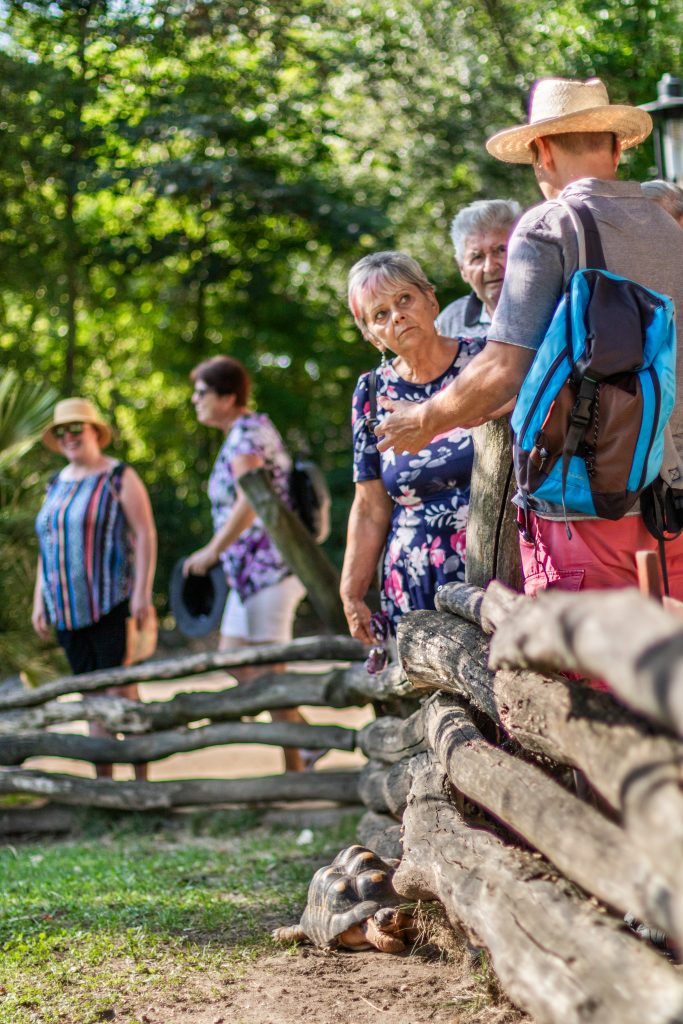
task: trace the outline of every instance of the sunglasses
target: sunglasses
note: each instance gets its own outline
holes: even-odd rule
[[[56,438],[61,440],[67,433],[71,434],[73,436],[77,436],[83,433],[85,424],[80,422],[75,422],[70,424],[60,425],[53,428],[53,433]]]
[[[204,397],[205,395],[213,390],[212,388],[205,386],[195,386],[193,390],[193,394],[200,398]]]

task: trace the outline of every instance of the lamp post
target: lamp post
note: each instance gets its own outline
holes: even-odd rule
[[[654,122],[654,138],[655,156],[660,177],[683,186],[683,86],[680,78],[667,73],[662,76],[657,86],[658,100],[640,106],[652,114]]]

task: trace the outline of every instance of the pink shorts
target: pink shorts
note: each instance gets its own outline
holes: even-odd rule
[[[564,522],[540,518],[530,511],[528,518],[529,532],[533,540],[527,542],[520,533],[520,546],[525,593],[532,596],[541,590],[553,588],[570,591],[585,589],[607,589],[638,585],[635,557],[636,550],[658,551],[658,543],[646,528],[641,516],[628,516],[616,521],[602,520],[588,520],[570,521],[571,541],[567,536]],[[665,549],[670,595],[683,600],[683,534],[676,539],[666,542]]]
[[[529,511],[528,528],[533,541],[526,541],[521,533],[519,537],[525,593],[533,597],[540,591],[553,588],[568,591],[578,591],[582,589],[609,589],[638,585],[635,555],[638,550],[652,550],[658,553],[658,543],[646,528],[640,516],[625,517],[617,521],[601,520],[570,521],[572,539],[568,539],[564,522],[540,518]],[[677,539],[667,542],[665,546],[669,591],[672,597],[683,599],[683,532]],[[610,690],[603,680],[587,680],[593,689]],[[572,672],[562,673],[572,679],[580,678]]]

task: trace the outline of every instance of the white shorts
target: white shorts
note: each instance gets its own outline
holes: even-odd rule
[[[287,642],[291,640],[296,609],[306,592],[305,588],[297,576],[289,575],[281,581],[258,592],[242,601],[235,590],[231,590],[228,596],[220,628],[221,636],[238,638],[255,643],[268,643]]]

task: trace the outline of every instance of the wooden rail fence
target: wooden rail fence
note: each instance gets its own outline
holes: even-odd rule
[[[437,609],[406,615],[397,634],[400,663],[371,678],[363,668],[364,649],[343,636],[311,638],[288,645],[187,658],[55,681],[37,689],[0,695],[0,793],[36,793],[58,803],[141,809],[212,803],[317,798],[365,805],[358,838],[384,856],[401,858],[394,883],[406,900],[440,900],[452,922],[489,950],[495,972],[512,1000],[543,1024],[683,1024],[683,971],[623,924],[627,912],[683,949],[683,625],[653,601],[632,590],[570,594],[550,591],[531,601],[498,580],[516,585],[515,535],[506,499],[504,426],[493,423],[477,434],[477,466],[488,490],[478,498],[480,510],[468,529],[468,583],[445,586],[437,595]],[[257,779],[188,780],[164,783],[92,781],[22,769],[23,760],[38,753],[135,764],[180,751],[232,741],[362,750],[369,761],[360,772],[312,772]],[[114,683],[174,678],[247,664],[264,664],[264,674],[252,684],[213,693],[183,693],[166,702],[140,703],[96,694]],[[344,707],[372,702],[395,709],[357,732],[333,726],[270,725],[239,721],[260,711],[302,705]],[[98,739],[46,732],[48,726],[93,716],[122,738]],[[314,673],[268,672],[269,663],[319,659],[339,663]],[[590,688],[586,679],[605,681],[611,694]],[[56,698],[78,690],[84,697],[65,703]]]

